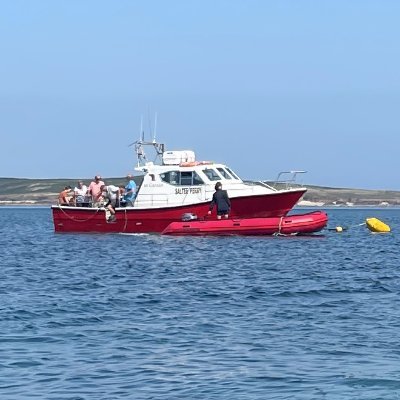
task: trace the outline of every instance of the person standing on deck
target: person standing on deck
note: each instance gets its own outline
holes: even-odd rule
[[[135,198],[136,196],[136,189],[137,187],[132,175],[128,174],[126,178],[128,181],[127,185],[125,187],[125,192],[123,198],[124,206],[127,207],[133,207]]]
[[[217,219],[221,219],[222,215],[224,218],[228,218],[230,209],[231,207],[231,203],[226,190],[222,190],[222,186],[221,182],[217,182],[215,186],[215,189],[208,213],[210,215],[214,207],[215,204],[217,208]]]
[[[101,186],[105,185],[104,184],[102,180],[100,175],[96,175],[94,179],[90,184],[88,189],[88,193],[92,196],[92,203],[93,207],[100,207],[102,206],[101,197],[102,199],[102,195]]]

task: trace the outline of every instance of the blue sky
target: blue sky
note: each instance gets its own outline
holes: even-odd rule
[[[122,176],[132,170],[136,160],[129,144],[138,138],[142,114],[146,133],[151,133],[154,123],[154,113],[158,114],[157,139],[166,143],[167,149],[194,149],[198,159],[226,162],[244,179],[267,179],[276,177],[279,171],[296,169],[307,170],[303,183],[339,187],[399,189],[400,182],[398,169],[400,84],[400,2],[384,0],[286,1],[249,0],[113,1],[88,0],[26,1],[0,1],[0,177],[56,178],[91,178],[98,173],[105,177]]]

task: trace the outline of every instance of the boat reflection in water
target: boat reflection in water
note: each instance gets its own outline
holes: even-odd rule
[[[194,151],[165,151],[164,144],[140,140],[134,143],[138,161],[135,169],[139,175],[137,195],[133,207],[116,208],[116,221],[109,223],[106,218],[105,208],[77,207],[53,205],[52,210],[55,232],[135,233],[172,233],[167,228],[173,223],[181,223],[183,214],[193,214],[201,218],[207,214],[214,190],[215,182],[220,181],[227,192],[231,201],[230,220],[217,221],[215,214],[207,220],[215,219],[214,223],[226,228],[230,225],[229,232],[241,234],[271,234],[272,229],[258,229],[253,226],[273,225],[290,211],[304,194],[307,189],[296,184],[295,179],[296,175],[305,171],[291,171],[291,179],[284,182],[278,177],[275,182],[264,182],[244,181],[230,168],[224,164],[207,161],[196,161]],[[145,146],[150,146],[157,152],[153,162],[148,161],[144,151]],[[321,224],[311,223],[316,232]],[[273,218],[268,222],[259,220]],[[252,228],[244,229],[244,225]],[[218,228],[214,225],[213,232]],[[210,234],[208,230],[203,234]],[[238,224],[238,220],[244,220]]]

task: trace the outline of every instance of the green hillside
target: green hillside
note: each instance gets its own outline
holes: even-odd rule
[[[16,204],[20,203],[33,204],[31,203],[44,205],[56,203],[58,195],[67,184],[73,188],[77,185],[77,179],[32,179],[10,178],[0,178],[0,204]],[[113,184],[119,186],[125,186],[126,182],[125,176],[120,178],[110,178],[104,179],[106,184]],[[88,186],[92,179],[83,179],[87,186]]]
[[[0,178],[0,205],[19,204],[27,204],[50,205],[56,203],[59,192],[67,185],[75,187],[77,183],[77,179],[31,179],[9,178]],[[400,191],[373,190],[323,187],[311,185],[305,185],[309,188],[303,199],[304,201],[323,203],[326,205],[342,204],[367,205],[379,205],[386,202],[390,205],[400,205]],[[119,186],[124,186],[126,182],[125,177],[115,178],[104,178],[105,184],[113,184]],[[92,179],[84,179],[84,182],[88,185]],[[141,177],[135,177],[135,180],[139,181]]]

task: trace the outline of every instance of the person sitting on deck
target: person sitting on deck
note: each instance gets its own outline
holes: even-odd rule
[[[89,205],[89,200],[88,196],[86,196],[88,190],[87,186],[82,182],[84,181],[78,181],[78,185],[74,188],[75,200],[75,205],[78,207],[88,207]]]
[[[72,186],[65,186],[63,190],[59,193],[58,202],[59,205],[64,206],[69,206],[74,205],[73,191],[71,187]]]

